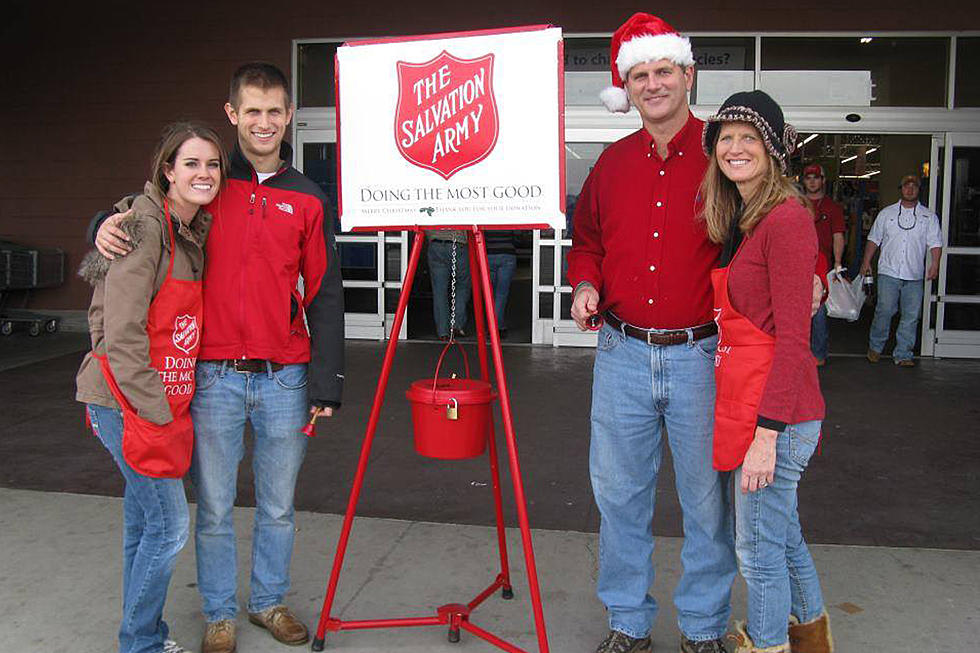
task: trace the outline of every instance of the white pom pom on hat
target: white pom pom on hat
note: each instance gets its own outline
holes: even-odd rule
[[[611,43],[611,64],[612,86],[605,88],[600,94],[600,98],[609,111],[626,113],[629,108],[628,96],[623,84],[630,69],[637,64],[667,59],[679,65],[688,66],[694,63],[693,53],[689,39],[683,37],[670,25],[661,19],[648,13],[638,12],[631,16],[613,35]]]
[[[598,96],[609,112],[615,112],[624,113],[628,112],[630,105],[628,95],[624,88],[615,86],[611,86],[604,88]]]

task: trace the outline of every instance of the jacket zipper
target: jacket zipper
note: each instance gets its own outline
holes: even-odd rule
[[[248,266],[244,264],[248,257],[248,251],[250,247],[251,215],[254,215],[255,194],[254,189],[250,196],[249,203],[248,217],[246,221],[245,238],[243,250],[243,264],[241,268],[239,296],[239,314],[240,336],[242,347],[241,359],[247,359],[247,351],[244,326],[245,324],[245,299],[246,277]],[[254,172],[253,173],[253,182],[255,181]]]

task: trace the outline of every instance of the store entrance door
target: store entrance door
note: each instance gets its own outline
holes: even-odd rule
[[[980,134],[947,134],[942,166],[942,224],[945,241],[941,261],[937,295],[936,328],[934,355],[939,356],[980,358]]]

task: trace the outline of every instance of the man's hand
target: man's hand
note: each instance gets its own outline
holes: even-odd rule
[[[774,473],[778,432],[761,426],[757,426],[754,439],[747,452],[742,465],[740,488],[743,493],[754,492],[767,486],[772,483]]]
[[[931,281],[938,278],[939,268],[938,262],[930,265],[927,271],[926,275],[926,279]]]
[[[332,417],[334,410],[332,407],[324,407],[310,406],[310,420],[317,418],[322,417]]]
[[[117,255],[125,257],[132,249],[129,238],[118,226],[121,221],[132,214],[132,208],[123,213],[115,213],[106,218],[100,226],[96,235],[95,244],[99,252],[108,259],[113,260]]]
[[[860,274],[863,276],[871,276],[871,267],[870,263],[863,263],[860,270]]]
[[[822,299],[824,295],[824,286],[819,276],[815,274],[813,276],[813,283],[811,307],[811,319],[816,313],[820,307]]]
[[[590,329],[588,322],[589,318],[597,313],[599,301],[599,293],[592,285],[582,285],[575,294],[571,308],[571,316],[580,330],[585,331]]]

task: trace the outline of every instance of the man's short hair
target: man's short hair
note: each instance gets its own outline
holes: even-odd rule
[[[237,109],[239,101],[240,91],[243,86],[254,86],[266,91],[275,88],[281,88],[285,96],[287,108],[290,102],[289,83],[283,71],[273,64],[265,62],[250,62],[242,65],[235,71],[230,83],[228,102]]]
[[[916,175],[908,174],[903,176],[900,183],[900,187],[908,183],[913,183],[917,186],[920,186],[920,178]]]

